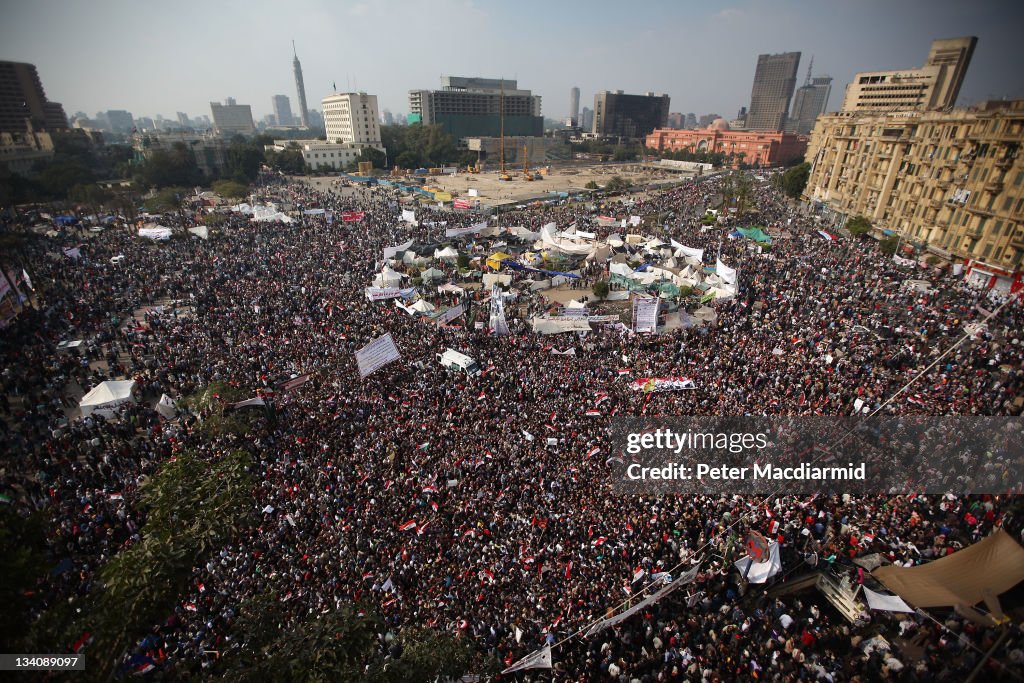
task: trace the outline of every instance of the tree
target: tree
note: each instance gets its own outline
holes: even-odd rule
[[[595,181],[591,180],[586,183],[584,187],[586,189],[590,189],[594,190],[599,189],[599,187]]]
[[[187,195],[189,191],[183,187],[168,187],[159,191],[155,197],[145,200],[144,205],[147,212],[154,213],[162,213],[173,212],[179,210],[181,202],[181,198]]]
[[[255,180],[261,166],[265,161],[264,150],[253,142],[249,142],[240,136],[236,135],[227,151],[226,160],[225,176],[241,183],[249,183]]]
[[[624,179],[621,176],[615,175],[608,182],[604,187],[605,190],[611,192],[618,192],[623,191],[629,188],[629,183]]]
[[[896,252],[898,240],[894,237],[889,237],[879,242],[879,248],[882,253],[888,256],[893,256]]]
[[[24,518],[17,514],[10,505],[3,505],[0,509],[0,597],[8,617],[0,621],[0,646],[9,652],[29,650],[22,642],[28,626],[28,612],[30,601],[26,596],[34,589],[38,580],[44,576],[48,568],[44,540],[46,536],[43,520],[39,514]]]
[[[55,610],[53,619],[44,622],[32,631],[31,643],[37,651],[61,651],[66,650],[68,634],[92,633],[94,640],[91,651],[99,653],[88,677],[97,680],[107,680],[130,646],[154,624],[166,618],[187,588],[193,568],[237,536],[248,523],[253,505],[252,491],[254,484],[251,456],[239,450],[215,456],[188,451],[179,452],[142,488],[140,505],[147,513],[140,540],[118,553],[100,568],[96,585],[79,609]]]
[[[808,162],[803,162],[786,170],[782,175],[780,180],[781,188],[786,195],[794,199],[799,199],[803,192],[808,182],[811,166]]]
[[[175,142],[170,150],[156,150],[149,155],[142,167],[141,174],[143,183],[149,187],[162,188],[173,186],[193,187],[202,184],[204,179],[202,171],[199,169],[191,150],[183,143]]]
[[[846,222],[845,227],[850,234],[855,237],[861,237],[868,234],[871,230],[872,226],[871,222],[864,216],[858,215]]]
[[[308,170],[305,160],[300,149],[291,147],[280,152],[269,152],[267,155],[267,162],[270,167],[289,175],[297,175],[306,173]]]
[[[247,196],[249,191],[247,186],[233,180],[218,180],[213,182],[212,187],[213,191],[222,196],[228,198],[239,198]]]
[[[610,287],[607,280],[602,279],[598,281],[593,285],[592,290],[593,294],[600,300],[604,300],[608,295],[610,291]]]
[[[460,270],[464,270],[469,268],[470,263],[470,258],[468,254],[459,251],[457,258],[457,265]]]
[[[360,161],[372,163],[374,168],[385,169],[386,157],[385,153],[378,149],[373,147],[366,147],[361,150],[360,157]]]

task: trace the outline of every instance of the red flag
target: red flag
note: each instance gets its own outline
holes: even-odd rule
[[[410,520],[400,526],[399,529],[400,531],[404,531],[412,529],[417,526],[417,522],[414,520]]]
[[[567,562],[565,573],[565,579],[568,580],[571,578],[572,561],[571,560]]]

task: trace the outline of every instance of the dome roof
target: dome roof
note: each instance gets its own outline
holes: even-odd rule
[[[729,123],[723,118],[717,118],[710,124],[709,129],[713,130],[724,131],[729,131],[730,129]]]

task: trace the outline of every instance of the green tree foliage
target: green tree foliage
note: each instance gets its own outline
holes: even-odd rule
[[[145,186],[155,188],[164,188],[172,186],[192,187],[203,183],[204,179],[203,174],[197,165],[191,150],[183,142],[175,142],[170,150],[156,150],[150,154],[141,168],[141,180]]]
[[[442,126],[435,124],[429,125],[415,124],[408,126],[382,126],[381,131],[382,144],[388,151],[388,157],[394,160],[394,164],[406,169],[436,166],[446,163],[472,163],[476,157],[476,153],[459,152],[452,136],[445,132]]]
[[[896,253],[898,239],[894,237],[889,237],[882,240],[879,244],[879,248],[885,255],[891,256]]]
[[[360,161],[372,163],[374,168],[385,169],[386,157],[385,153],[375,148],[368,147],[361,150],[360,157]]]
[[[610,287],[607,280],[602,279],[597,281],[593,286],[592,289],[593,294],[600,300],[604,300],[608,295],[610,291]]]
[[[235,136],[232,140],[226,155],[226,167],[222,175],[240,183],[248,184],[255,180],[265,159],[263,148],[256,140],[248,141],[240,136]]]
[[[158,192],[155,197],[145,200],[144,205],[147,212],[154,213],[164,213],[177,211],[180,207],[181,199],[190,193],[185,187],[166,187]]]
[[[779,178],[779,183],[782,190],[786,195],[794,199],[799,199],[807,184],[811,168],[809,163],[803,162],[786,170]]]
[[[6,616],[0,623],[0,647],[6,652],[28,651],[23,639],[27,630],[29,599],[26,595],[35,589],[35,584],[49,569],[45,557],[45,533],[41,518],[37,515],[26,518],[21,517],[7,504],[0,507],[0,595]]]
[[[589,189],[594,190],[599,189],[599,187],[595,181],[591,180],[586,183],[584,187],[585,189]]]
[[[866,217],[858,215],[848,220],[845,225],[846,230],[854,237],[861,237],[868,234],[872,227],[871,223]]]
[[[620,192],[629,188],[630,184],[624,179],[621,176],[615,175],[605,184],[604,189],[610,192]]]
[[[140,541],[117,554],[100,569],[97,584],[81,606],[74,611],[61,607],[39,623],[32,634],[31,643],[39,651],[66,651],[70,639],[87,631],[96,639],[89,651],[103,654],[91,659],[89,679],[106,680],[129,647],[154,624],[163,620],[174,608],[187,588],[192,568],[237,536],[248,522],[253,508],[251,458],[245,451],[238,450],[227,454],[205,455],[181,451],[142,487],[140,506],[148,513]]]
[[[51,199],[66,199],[70,191],[74,186],[94,183],[96,179],[95,175],[85,163],[78,159],[59,160],[55,159],[47,165],[36,176],[35,183],[44,197]]]
[[[230,198],[239,198],[247,196],[249,192],[248,186],[233,180],[218,180],[213,182],[212,186],[212,190],[223,197]]]
[[[267,164],[272,168],[288,175],[295,175],[304,174],[308,172],[307,166],[301,151],[297,146],[290,147],[280,152],[268,152],[266,155]]]

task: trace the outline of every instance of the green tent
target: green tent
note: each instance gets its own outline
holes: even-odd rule
[[[759,243],[766,244],[772,244],[772,238],[759,227],[753,227],[751,228],[738,228],[737,231],[744,237]]]

